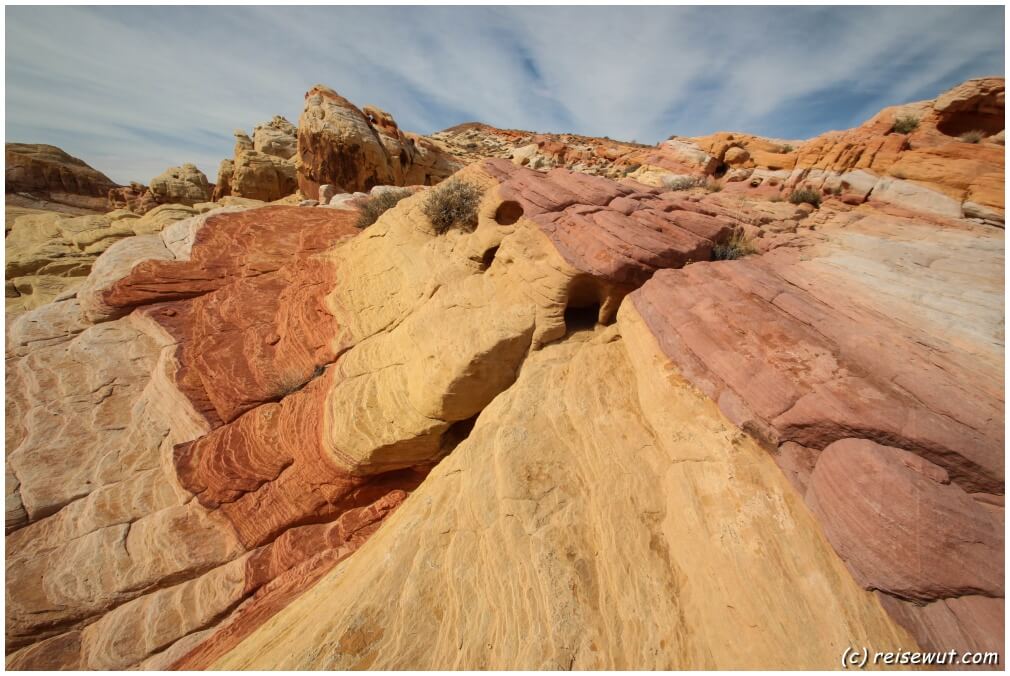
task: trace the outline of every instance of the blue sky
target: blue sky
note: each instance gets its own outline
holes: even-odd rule
[[[278,113],[297,123],[305,90],[317,82],[329,85],[358,105],[372,104],[391,112],[402,128],[426,134],[467,120],[537,131],[566,131],[653,143],[672,134],[696,135],[731,129],[793,140],[859,124],[883,106],[928,98],[969,77],[1004,74],[1004,7],[904,7],[761,8],[615,7],[300,7],[151,7],[6,7],[6,141],[51,143],[62,147],[120,182],[148,180],[170,166],[193,161],[214,181],[219,160],[231,156],[235,128],[250,129]]]

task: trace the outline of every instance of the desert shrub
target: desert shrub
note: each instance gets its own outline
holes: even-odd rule
[[[985,133],[980,130],[971,130],[960,135],[959,140],[966,143],[975,144],[979,143],[985,137]]]
[[[729,241],[722,243],[716,244],[712,252],[712,260],[716,261],[725,260],[734,260],[757,252],[750,239],[740,232],[736,232]]]
[[[469,233],[476,227],[478,220],[478,210],[483,194],[483,188],[462,179],[450,178],[430,190],[422,210],[433,225],[437,234],[443,234],[456,225]]]
[[[642,165],[638,163],[633,163],[624,168],[624,175],[628,175],[638,170]]]
[[[706,189],[709,193],[713,193],[722,191],[724,186],[723,186],[722,182],[715,180],[711,180],[705,185]]]
[[[789,153],[793,152],[795,149],[793,145],[789,144],[783,144],[778,147],[778,153],[782,154]]]
[[[903,134],[908,134],[915,130],[919,124],[919,119],[910,115],[905,115],[896,118],[892,126],[891,131]]]
[[[670,191],[680,191],[702,186],[705,180],[701,177],[681,176],[667,176],[662,179],[663,186]]]
[[[819,207],[821,199],[819,193],[815,190],[808,188],[800,188],[792,191],[789,197],[789,201],[794,204],[808,203],[815,207]]]
[[[356,224],[358,228],[363,229],[368,227],[376,222],[381,215],[398,204],[403,199],[410,196],[412,192],[406,189],[395,189],[382,192],[369,198],[361,210],[358,220]]]

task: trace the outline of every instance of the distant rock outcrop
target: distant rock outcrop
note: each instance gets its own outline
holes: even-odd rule
[[[298,189],[294,157],[297,151],[297,129],[283,117],[275,116],[270,122],[255,127],[252,139],[243,130],[235,130],[236,143],[233,158],[223,160],[219,168],[213,199],[217,201],[228,195],[265,201],[274,201],[295,193]]]
[[[6,143],[5,148],[5,194],[24,193],[27,198],[38,201],[48,201],[96,211],[104,211],[106,196],[110,190],[119,187],[116,183],[100,172],[55,146],[40,144]]]
[[[557,167],[618,179],[627,178],[656,187],[710,183],[718,189],[750,193],[768,198],[786,198],[795,189],[812,189],[825,198],[834,197],[856,205],[869,199],[946,218],[966,218],[1002,226],[1005,218],[1003,175],[1005,87],[1004,78],[982,78],[968,81],[931,100],[887,108],[857,128],[839,132],[829,132],[806,141],[772,139],[734,132],[722,132],[698,138],[674,137],[652,146],[565,134],[545,134],[499,129],[476,123],[461,125],[431,135],[446,150],[470,162],[487,157],[506,157],[523,166],[544,171]]]
[[[172,167],[150,181],[149,189],[156,201],[160,204],[176,203],[191,206],[198,203],[210,201],[213,188],[204,174],[195,165],[187,163],[179,167]]]
[[[424,137],[400,130],[391,115],[373,107],[359,109],[331,89],[318,85],[306,92],[304,109],[299,121],[297,166],[299,190],[308,198],[317,200],[319,185],[332,184],[338,192],[351,193],[368,190],[377,185],[434,185],[459,169],[463,164]]]
[[[171,167],[161,174],[152,179],[149,186],[134,182],[127,186],[110,190],[107,196],[108,209],[125,209],[141,215],[163,204],[179,204],[189,206],[209,202],[213,194],[214,186],[208,182],[206,175],[190,162],[178,167]]]

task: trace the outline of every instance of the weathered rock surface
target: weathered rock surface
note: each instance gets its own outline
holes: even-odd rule
[[[265,201],[275,201],[295,193],[298,189],[294,156],[297,149],[297,129],[283,117],[275,116],[272,121],[255,127],[252,140],[241,129],[235,132],[236,144],[233,158],[221,161],[213,196],[216,202],[228,195]]]
[[[837,663],[836,649],[853,640],[869,645],[911,645],[871,598],[857,590],[766,453],[723,421],[713,406],[674,375],[640,318],[623,310],[617,327],[577,333],[528,358],[516,383],[482,412],[473,431],[364,547],[265,625],[214,662],[182,662],[180,666],[227,668],[487,668],[503,664],[524,668],[727,668],[743,666],[830,667]],[[766,631],[768,617],[776,617],[775,631]],[[340,611],[332,612],[333,598],[341,598]],[[636,614],[616,609],[649,609]]]
[[[462,166],[458,160],[425,137],[402,131],[388,113],[367,105],[362,111],[328,87],[317,85],[306,93],[305,106],[298,125],[297,181],[300,191],[309,199],[317,199],[319,185],[332,184],[338,192],[366,191],[377,185],[433,185],[452,174]]]
[[[81,160],[72,156],[55,146],[40,144],[6,143],[5,148],[5,193],[9,195],[20,193],[36,202],[52,202],[95,211],[104,211],[105,197],[110,190],[119,187],[113,181]]]
[[[107,195],[107,205],[110,210],[123,209],[141,215],[162,205],[173,204],[193,206],[210,202],[215,186],[209,183],[206,176],[194,165],[188,163],[178,167],[171,167],[161,174],[152,179],[149,186],[134,182],[127,186],[110,190]]]
[[[721,189],[743,192],[762,199],[787,197],[795,188],[808,188],[855,205],[870,199],[945,218],[970,218],[1002,227],[1004,220],[1003,162],[1004,78],[979,78],[960,85],[934,99],[886,109],[856,129],[828,133],[806,141],[771,139],[746,134],[722,132],[699,138],[674,137],[653,146],[572,135],[543,135],[476,124],[460,125],[435,134],[432,138],[467,162],[489,157],[511,158],[518,164],[540,170],[558,167],[618,179],[624,177],[659,188],[690,179],[717,181]],[[917,128],[908,135],[891,131],[896,119],[907,116],[917,119]],[[965,143],[958,137],[969,130],[985,134],[981,144]]]
[[[1003,650],[1003,230],[963,218],[925,213],[877,199],[825,199],[820,208],[777,201],[753,160],[764,152],[757,143],[718,150],[673,138],[650,166],[700,174],[726,162],[762,181],[711,193],[649,185],[647,171],[617,181],[557,167],[543,173],[506,157],[475,162],[457,175],[483,189],[475,228],[437,234],[424,209],[430,191],[417,189],[363,231],[354,227],[363,197],[335,195],[336,208],[238,204],[118,240],[103,251],[75,295],[30,311],[9,322],[7,385],[7,663],[9,668],[835,668],[844,648]],[[396,125],[379,110],[354,111],[323,91],[308,105],[377,140],[354,157],[354,168],[381,162]],[[756,255],[716,261],[746,236]],[[952,99],[975,111],[986,99],[962,92]]]
[[[194,164],[185,164],[179,167],[172,167],[150,181],[149,189],[159,204],[176,203],[191,206],[198,203],[211,201],[212,187],[204,174]]]
[[[101,215],[73,216],[56,212],[33,212],[16,217],[5,241],[6,310],[15,313],[34,308],[75,291],[83,282],[98,256],[118,240],[159,232],[169,223],[192,216],[197,211],[182,205],[162,205],[140,217],[130,211],[118,210]]]

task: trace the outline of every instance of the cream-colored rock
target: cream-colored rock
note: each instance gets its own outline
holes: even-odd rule
[[[292,159],[297,151],[297,128],[282,116],[274,116],[270,122],[259,125],[254,128],[252,139],[253,149],[259,152],[286,160]]]
[[[81,638],[83,668],[97,670],[116,670],[133,666],[148,656],[155,654],[192,632],[198,630],[232,608],[245,596],[245,572],[246,556],[220,566],[197,578],[160,590],[123,604],[83,630]]]
[[[159,206],[140,217],[128,211],[118,210],[103,215],[75,216],[54,212],[29,213],[16,218],[5,241],[7,293],[7,311],[17,313],[37,307],[79,287],[98,256],[118,241],[137,235],[159,233],[167,224],[195,215],[195,209],[179,204],[167,204]]]
[[[963,214],[960,202],[947,196],[942,193],[911,181],[887,177],[883,177],[876,183],[871,194],[871,198],[907,207],[916,211],[923,211],[950,218],[961,218]]]
[[[195,165],[187,163],[179,167],[172,167],[150,181],[149,189],[159,204],[175,203],[190,205],[208,201],[211,196],[210,185],[206,177]]]
[[[575,334],[528,357],[516,384],[484,409],[471,435],[446,458],[377,535],[356,554],[212,666],[225,669],[468,668],[558,669],[755,667],[834,668],[849,642],[883,649],[914,648],[914,643],[892,623],[871,594],[858,589],[768,455],[719,416],[713,405],[678,379],[649,333],[626,305],[617,327]]]

